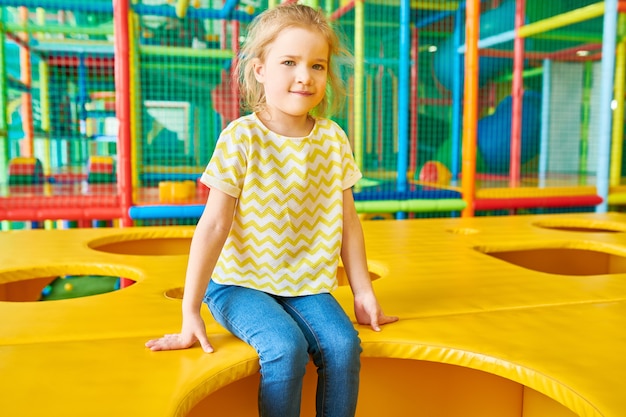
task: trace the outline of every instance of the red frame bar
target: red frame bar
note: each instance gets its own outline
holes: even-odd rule
[[[505,198],[474,199],[474,210],[496,210],[511,209],[534,208],[578,207],[586,207],[595,206],[602,203],[603,199],[599,196],[595,195],[584,195],[580,196],[566,196],[544,197]]]
[[[112,57],[106,57],[85,57],[84,62],[86,67],[101,68],[115,68],[115,59]],[[79,57],[61,56],[50,56],[47,63],[51,66],[64,67],[77,67],[79,63]]]

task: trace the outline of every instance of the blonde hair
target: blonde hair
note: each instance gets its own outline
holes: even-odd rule
[[[249,26],[246,39],[242,45],[236,70],[234,74],[237,79],[244,109],[255,112],[261,111],[265,108],[266,102],[263,85],[258,82],[254,75],[254,59],[265,60],[268,48],[283,29],[295,27],[319,31],[328,42],[329,50],[329,63],[328,67],[326,93],[323,99],[313,110],[314,115],[323,116],[337,112],[341,108],[345,94],[345,87],[342,80],[337,72],[337,63],[335,57],[349,57],[349,53],[342,46],[338,36],[322,12],[305,5],[290,3],[276,6],[263,12],[256,17]]]

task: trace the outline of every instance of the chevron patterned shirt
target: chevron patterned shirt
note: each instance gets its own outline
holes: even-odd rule
[[[296,296],[329,292],[337,286],[336,276],[341,249],[343,225],[343,191],[353,186],[362,176],[355,162],[347,136],[335,122],[322,118],[316,119],[314,127],[308,136],[295,138],[278,135],[266,128],[254,113],[231,122],[219,137],[214,153],[200,180],[205,184],[238,199],[232,226],[211,278],[221,284],[243,286],[282,296]]]

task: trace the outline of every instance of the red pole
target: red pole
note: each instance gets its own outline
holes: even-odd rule
[[[515,26],[516,34],[514,44],[513,78],[512,87],[512,113],[511,138],[509,184],[510,187],[518,187],[520,182],[521,158],[521,144],[523,88],[524,45],[524,39],[517,35],[517,31],[524,25],[525,11],[525,0],[516,0]]]
[[[118,192],[120,196],[120,204],[122,211],[121,226],[126,227],[134,225],[128,212],[132,204],[132,190],[131,132],[130,73],[129,8],[129,0],[114,0],[114,10],[115,64],[116,110],[116,114],[119,121],[118,144],[118,168],[117,172]]]
[[[355,4],[354,0],[350,1],[350,2],[339,8],[329,16],[331,21],[337,20],[343,16],[345,14],[354,8]]]
[[[418,71],[419,57],[418,48],[419,34],[417,28],[412,28],[411,51],[411,55],[413,63],[411,67],[411,84],[410,107],[411,111],[410,116],[410,151],[409,170],[415,173],[417,170],[418,135]]]

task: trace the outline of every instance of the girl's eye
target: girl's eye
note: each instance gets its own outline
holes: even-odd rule
[[[323,65],[319,64],[316,64],[312,67],[316,70],[323,70],[321,71],[325,70],[325,67]]]
[[[295,64],[295,62],[290,60],[288,60],[283,62],[283,65],[290,66],[296,65]]]

